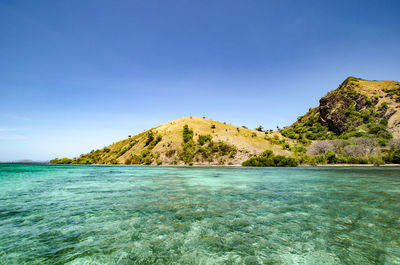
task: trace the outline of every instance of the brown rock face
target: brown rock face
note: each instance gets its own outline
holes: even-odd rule
[[[354,83],[346,79],[339,88],[335,90],[330,92],[325,96],[320,99],[319,112],[320,114],[319,121],[323,124],[327,125],[329,129],[339,135],[347,130],[349,126],[354,125],[348,119],[347,109],[353,104],[355,104],[355,108],[357,111],[361,111],[366,108],[367,104],[366,97],[354,91]]]

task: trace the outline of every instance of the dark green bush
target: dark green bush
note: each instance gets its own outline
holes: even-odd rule
[[[112,164],[118,164],[118,163],[117,159],[113,158],[111,159],[110,159],[109,163]]]
[[[391,162],[396,164],[400,164],[400,149],[396,150],[395,150],[392,155],[392,160]]]
[[[118,152],[118,157],[123,155],[124,154],[128,151],[128,148],[124,147],[124,149],[123,147],[119,153]]]
[[[132,164],[132,156],[131,156],[125,160],[125,164],[128,165]]]
[[[261,132],[262,132],[264,128],[262,127],[264,126],[258,125],[260,126],[254,129]]]
[[[190,129],[189,129],[188,125],[184,125],[183,130],[183,141],[184,143],[188,143],[188,142],[193,140],[193,131]]]
[[[388,120],[385,118],[383,118],[379,121],[380,125],[387,126],[388,124]]]
[[[193,160],[195,152],[195,148],[193,140],[193,131],[187,126],[189,125],[184,125],[183,130],[183,137],[182,150],[179,155],[180,155],[181,160],[182,160],[186,163],[184,164],[189,164],[193,162]]]
[[[176,152],[176,150],[175,149],[171,149],[167,151],[165,155],[169,158],[173,156]]]
[[[337,159],[336,158],[336,154],[334,152],[330,151],[329,151],[325,154],[326,158],[326,159],[328,163],[328,164],[332,164],[336,163]]]
[[[198,144],[201,146],[203,146],[205,143],[213,141],[212,140],[212,136],[209,134],[205,135],[199,135],[198,138]]]
[[[384,162],[388,163],[399,164],[400,164],[400,149],[395,150],[388,151],[388,153],[384,156],[383,157]]]
[[[291,151],[295,153],[306,153],[307,151],[307,150],[304,146],[298,145],[299,146],[291,147]]]
[[[153,141],[150,142],[148,146],[149,149],[153,149],[162,139],[162,138],[160,135],[158,136],[154,139],[153,137]]]
[[[388,93],[392,93],[400,97],[400,86],[398,87],[397,87],[390,89],[383,89],[384,92]]]
[[[388,140],[384,138],[380,137],[378,137],[377,140],[380,146],[386,146],[388,142]]]
[[[62,158],[60,159],[56,158],[49,161],[51,162],[48,163],[53,164],[73,164],[74,162],[74,160],[67,158]]]
[[[242,163],[242,166],[265,167],[294,167],[298,165],[298,161],[294,158],[290,157],[287,157],[280,155],[275,156],[271,150],[267,150],[264,152],[259,156],[251,158],[247,160]]]
[[[368,164],[368,160],[364,158],[350,156],[348,157],[347,158],[347,163],[350,164]]]
[[[147,139],[145,143],[145,146],[148,146],[154,139],[154,135],[152,131],[150,131],[149,133],[148,131],[147,138]]]

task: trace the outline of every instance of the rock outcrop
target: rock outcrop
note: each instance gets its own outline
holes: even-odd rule
[[[342,83],[338,89],[330,92],[326,95],[320,99],[319,112],[319,121],[323,124],[327,125],[329,129],[339,135],[346,131],[351,125],[358,125],[353,122],[349,121],[347,111],[353,104],[356,111],[362,111],[366,109],[367,105],[367,97],[361,94],[356,93],[354,89],[355,83],[348,78]]]

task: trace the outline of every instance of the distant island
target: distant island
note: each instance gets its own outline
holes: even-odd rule
[[[6,164],[4,163],[10,164],[14,164],[12,163],[19,164],[27,164],[44,163],[49,163],[49,161],[40,161],[27,159],[23,159],[23,160],[5,161],[0,161],[0,164]]]
[[[115,164],[138,165],[232,165],[255,166],[286,166],[332,164],[400,164],[400,83],[396,81],[371,81],[349,76],[339,87],[321,98],[319,107],[311,108],[292,125],[275,131],[265,129],[261,126],[253,130],[244,126],[240,127],[204,118],[190,117],[177,119],[105,147],[73,159],[65,158],[51,160],[50,164]]]

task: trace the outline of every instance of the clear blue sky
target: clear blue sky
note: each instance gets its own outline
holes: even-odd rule
[[[253,128],[261,124],[266,128],[289,125],[310,108],[317,106],[319,98],[336,87],[349,75],[369,79],[387,79],[400,80],[400,1],[336,1],[198,0],[94,1],[60,0],[16,1],[0,0],[0,161],[22,159],[49,159],[55,157],[73,157],[174,119],[186,116],[203,116],[236,125],[246,125]]]

